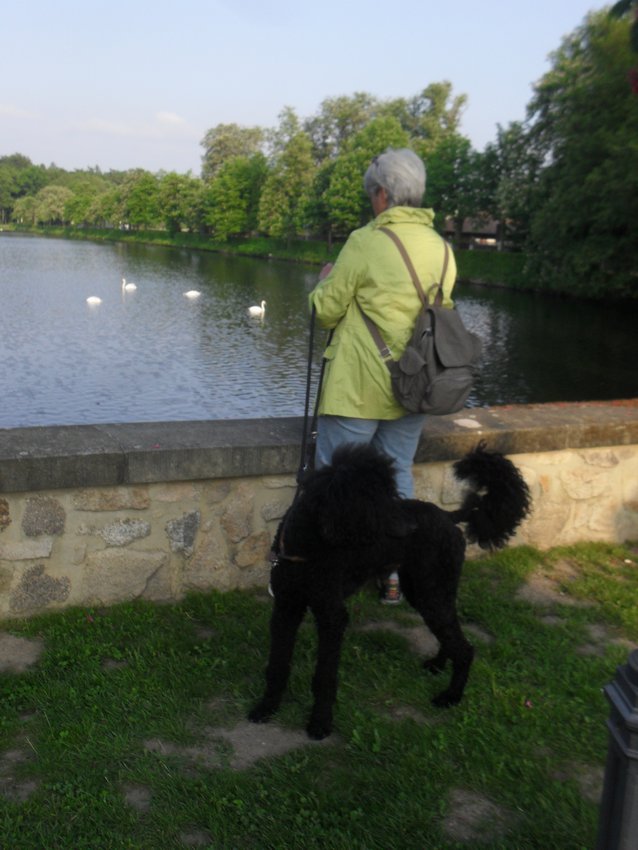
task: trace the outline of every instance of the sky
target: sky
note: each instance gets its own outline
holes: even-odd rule
[[[2,80],[0,87],[0,156],[21,152],[37,164],[55,164],[67,170],[98,166],[103,171],[139,168],[200,174],[202,150],[201,142],[207,130],[222,123],[276,128],[281,110],[291,106],[302,120],[317,113],[324,99],[363,91],[382,99],[416,96],[430,83],[449,79],[454,95],[465,94],[468,99],[460,129],[478,151],[496,138],[497,126],[523,119],[536,82],[550,69],[550,53],[559,47],[563,36],[579,27],[587,13],[606,4],[589,0],[455,0],[402,0],[394,3],[377,0],[181,0],[32,0],[24,2],[3,3],[0,25]]]

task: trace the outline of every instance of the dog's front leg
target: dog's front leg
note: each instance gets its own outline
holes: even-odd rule
[[[296,635],[306,609],[304,605],[293,606],[289,604],[285,605],[275,600],[270,626],[270,646],[269,657],[266,673],[266,688],[260,701],[253,707],[248,716],[251,721],[257,723],[267,722],[279,707],[289,676]]]
[[[317,659],[312,686],[314,703],[306,729],[309,737],[319,741],[331,734],[333,709],[337,692],[338,670],[343,637],[348,621],[348,614],[344,604],[340,602],[336,605],[313,607],[318,633],[318,644]]]

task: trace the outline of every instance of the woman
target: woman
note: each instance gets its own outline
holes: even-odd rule
[[[421,208],[426,178],[424,163],[409,149],[388,149],[373,160],[364,177],[364,188],[370,199],[375,217],[368,225],[352,232],[333,267],[330,263],[322,269],[319,283],[309,297],[321,326],[335,330],[326,352],[326,368],[319,408],[316,451],[316,467],[330,463],[333,451],[344,443],[371,443],[395,460],[397,487],[402,496],[409,498],[413,495],[412,465],[426,415],[407,413],[395,399],[391,387],[389,372],[361,315],[360,307],[377,326],[395,359],[399,358],[410,338],[420,306],[419,298],[406,266],[395,244],[380,228],[386,227],[396,232],[406,248],[426,293],[440,283],[444,262],[444,243],[433,227],[434,211]],[[456,265],[451,251],[443,286],[443,305],[453,307],[451,296],[456,276]],[[401,600],[397,576],[394,572],[388,581],[383,601],[395,603]]]

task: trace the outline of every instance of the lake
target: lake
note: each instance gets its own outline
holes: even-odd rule
[[[289,416],[303,414],[309,334],[307,295],[317,282],[318,268],[276,261],[228,257],[217,254],[142,245],[115,245],[4,234],[0,234],[0,427]],[[484,339],[483,369],[469,404],[473,406],[534,402],[600,400],[637,396],[638,308],[633,305],[606,305],[458,283],[454,297],[464,322]],[[247,307],[267,300],[264,321],[248,318]],[[316,331],[316,362],[326,339],[325,331]],[[134,292],[121,292],[122,277],[138,286]],[[85,302],[88,296],[99,296],[103,302],[94,308]],[[193,301],[183,295],[188,289],[202,292]]]

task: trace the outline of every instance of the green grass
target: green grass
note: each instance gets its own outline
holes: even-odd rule
[[[324,241],[298,239],[290,242],[266,237],[237,238],[226,241],[219,241],[209,236],[186,232],[170,234],[166,231],[156,230],[147,231],[92,228],[82,228],[45,226],[39,227],[20,228],[21,231],[49,237],[110,242],[151,244],[259,258],[274,258],[280,260],[320,265],[335,259],[339,252],[341,245],[337,244],[330,251]]]
[[[522,253],[502,252],[479,250],[461,250],[455,252],[459,279],[467,280],[516,288],[529,288],[529,283],[525,275],[526,255]]]
[[[187,846],[181,834],[200,829],[211,848],[318,848],[330,850],[450,850],[464,846],[509,850],[578,850],[594,846],[598,807],[580,793],[578,776],[603,767],[606,753],[608,705],[601,691],[628,657],[629,647],[607,642],[599,655],[578,652],[591,641],[591,627],[605,627],[608,637],[638,641],[638,573],[635,547],[589,544],[541,553],[523,546],[467,563],[460,593],[461,617],[493,637],[491,643],[474,639],[478,652],[463,703],[450,711],[435,710],[429,702],[442,683],[420,671],[419,660],[400,633],[356,629],[371,620],[389,620],[408,629],[415,625],[407,606],[387,610],[368,587],[349,602],[351,621],[344,648],[334,735],[328,742],[261,759],[242,771],[231,769],[221,747],[220,764],[193,764],[183,757],[150,751],[144,743],[158,739],[186,749],[210,740],[211,727],[235,728],[261,690],[271,602],[263,591],[196,594],[175,605],[132,603],[101,610],[78,609],[3,625],[11,634],[40,639],[46,648],[38,663],[25,673],[0,675],[0,845],[4,850],[130,848],[157,850]],[[481,794],[510,813],[505,834],[463,845],[446,836],[443,825],[455,789]],[[296,730],[304,728],[316,639],[310,621],[301,628],[290,687],[276,722]],[[516,592],[528,576],[541,572],[554,577],[567,598],[591,603],[589,607],[557,604],[541,609],[517,598]],[[151,798],[147,812],[126,803],[124,791],[133,786]],[[20,801],[10,789],[30,782],[34,791]],[[540,618],[547,611],[559,617],[551,626]],[[399,718],[398,707],[413,713]]]

